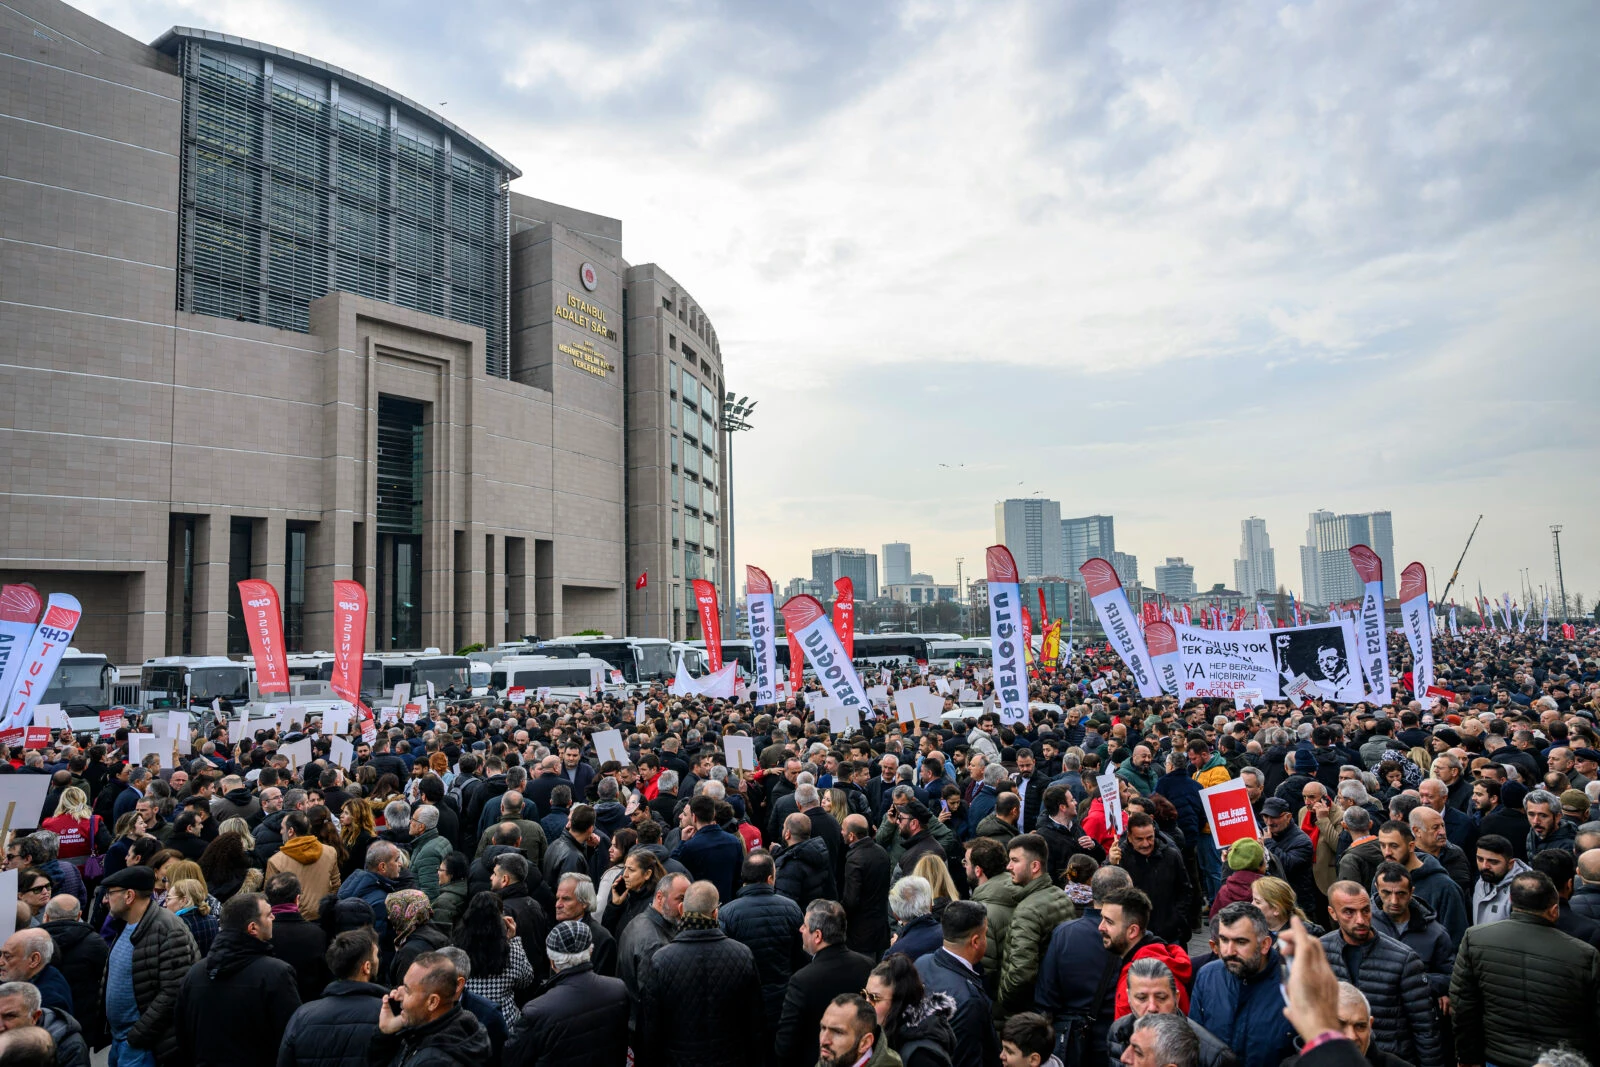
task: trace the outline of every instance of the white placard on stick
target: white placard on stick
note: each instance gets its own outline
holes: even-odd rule
[[[1119,781],[1115,773],[1111,772],[1097,777],[1097,783],[1107,824],[1120,837],[1124,832],[1122,807],[1121,806]]]
[[[70,719],[59,704],[40,704],[34,710],[33,725],[49,727],[53,729],[71,729]]]
[[[754,742],[753,738],[739,735],[724,735],[724,742],[726,762],[728,768],[748,772],[756,769]]]
[[[129,734],[129,762],[134,765],[139,765],[147,755],[156,754],[160,760],[159,767],[174,770],[175,764],[173,757],[174,739],[167,737],[160,737],[153,733]]]
[[[301,740],[278,747],[278,753],[285,756],[289,759],[291,770],[296,773],[312,761],[312,747],[310,738],[302,738]]]
[[[410,683],[401,683],[394,686],[392,700],[395,706],[402,706],[409,701],[411,693],[412,687]]]
[[[0,829],[12,831],[36,828],[39,824],[42,808],[51,783],[51,775],[12,774],[0,776]]]
[[[938,723],[942,716],[944,701],[942,697],[935,694],[926,685],[895,691],[894,698],[898,722],[909,723],[916,721]]]
[[[189,736],[189,715],[181,711],[171,711],[167,713],[165,736],[169,738],[177,738],[187,743]]]
[[[354,713],[348,708],[331,708],[322,715],[322,732],[324,736],[334,737],[348,734]]]
[[[619,730],[615,729],[595,731],[592,738],[599,759],[602,764],[613,760],[625,766],[631,762],[629,755]]]
[[[948,696],[952,694],[952,687],[948,679],[942,676],[936,676],[934,679],[935,688],[943,695]]]
[[[874,686],[866,689],[866,694],[871,704],[875,707],[887,709],[890,703],[888,686]]]
[[[330,737],[330,760],[333,764],[348,769],[353,768],[355,760],[355,752],[354,745],[344,737]]]

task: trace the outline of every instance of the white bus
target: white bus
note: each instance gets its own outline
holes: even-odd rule
[[[542,643],[537,650],[538,655],[570,658],[586,655],[605,660],[615,669],[621,671],[624,683],[631,684],[672,681],[676,666],[669,641],[663,638],[614,637],[602,635],[556,638]]]
[[[489,684],[490,688],[502,695],[512,687],[525,688],[530,702],[536,699],[537,689],[549,688],[558,700],[580,699],[591,695],[607,685],[612,666],[607,661],[590,656],[556,657],[537,655],[517,655],[503,658],[492,667]]]

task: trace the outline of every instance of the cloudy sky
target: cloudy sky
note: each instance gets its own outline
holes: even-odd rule
[[[1202,586],[1231,579],[1242,516],[1266,517],[1284,584],[1300,588],[1297,550],[1311,509],[1393,511],[1398,563],[1420,559],[1446,577],[1477,514],[1486,515],[1462,576],[1492,593],[1554,580],[1549,523],[1562,522],[1568,593],[1600,594],[1600,358],[1600,108],[1600,8],[1581,0],[1530,3],[819,3],[377,3],[372,0],[78,0],[80,6],[144,41],[175,24],[209,27],[288,47],[360,72],[446,114],[521,166],[520,192],[622,218],[627,259],[659,262],[694,293],[718,327],[731,388],[761,401],[735,452],[738,561],[760,563],[779,581],[808,572],[811,547],[911,541],[914,567],[951,581],[960,555],[970,576],[992,538],[995,500],[1037,494],[1061,500],[1064,515],[1111,513],[1146,582],[1162,556],[1186,556]]]

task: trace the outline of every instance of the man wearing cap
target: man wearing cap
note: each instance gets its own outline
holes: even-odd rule
[[[1591,782],[1600,777],[1600,750],[1588,747],[1581,747],[1572,750],[1573,760],[1573,769],[1568,774],[1569,781],[1574,788],[1582,790]]]
[[[596,974],[591,961],[594,945],[592,930],[583,921],[570,920],[558,922],[544,940],[552,976],[538,996],[525,1005],[508,1041],[506,1063],[525,1064],[544,1063],[618,1065],[626,1062],[629,1005],[627,989],[621,980]]]
[[[149,867],[132,865],[107,877],[101,883],[107,908],[121,927],[111,949],[102,991],[111,1038],[111,1059],[120,1067],[152,1067],[157,1062],[176,1062],[179,1052],[176,1009],[180,986],[198,956],[198,949],[184,921],[152,901],[156,875]]]
[[[1313,849],[1310,837],[1295,824],[1290,805],[1277,795],[1267,799],[1262,806],[1262,814],[1269,834],[1262,843],[1267,852],[1276,859],[1284,872],[1284,877],[1295,891],[1299,902],[1314,903],[1318,898],[1313,872]]]
[[[1589,820],[1590,805],[1587,794],[1581,789],[1574,788],[1563,791],[1560,795],[1563,820],[1571,824],[1574,829],[1574,837],[1576,837],[1576,828]]]
[[[912,875],[916,865],[923,855],[933,855],[945,860],[945,849],[933,836],[929,828],[933,817],[929,808],[914,797],[909,799],[902,805],[895,805],[891,810],[889,817],[896,821],[904,848],[896,868],[895,879]]]

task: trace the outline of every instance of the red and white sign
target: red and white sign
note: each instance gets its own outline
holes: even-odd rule
[[[1147,624],[1145,628],[1145,638],[1153,667],[1163,690],[1170,696],[1180,696],[1182,677],[1181,656],[1175,629],[1170,622],[1159,620]]]
[[[29,749],[43,749],[48,746],[52,730],[47,726],[31,726],[25,727],[25,737],[24,748]]]
[[[520,686],[514,686],[507,689],[507,698],[510,703],[514,705],[519,705],[525,703],[527,694],[526,687]]]
[[[124,718],[120,709],[112,708],[99,713],[99,735],[102,739],[114,737],[116,731],[124,725]]]
[[[832,610],[832,622],[847,657],[853,661],[854,643],[854,616],[855,602],[852,578],[842,577],[834,582],[836,596]]]
[[[1102,558],[1092,558],[1078,568],[1085,581],[1085,587],[1108,638],[1108,645],[1113,645],[1132,675],[1141,697],[1148,699],[1162,695],[1161,685],[1149,660],[1149,653],[1126,594],[1112,565]]]
[[[781,609],[791,640],[797,640],[810,659],[817,677],[841,713],[836,716],[830,712],[829,719],[836,730],[859,725],[859,717],[870,705],[858,676],[820,602],[806,594],[788,599]]]
[[[1261,835],[1245,782],[1241,779],[1233,779],[1200,791],[1202,801],[1215,845],[1219,850],[1247,837],[1260,841]]]
[[[19,727],[17,728],[0,730],[0,745],[15,747],[22,743],[26,734],[25,728]]]
[[[785,636],[789,652],[790,663],[788,691],[791,696],[797,695],[803,691],[804,654],[796,634],[790,629]]]
[[[580,281],[586,291],[595,291],[598,285],[598,271],[591,262],[583,262],[580,267]]]
[[[237,583],[248,637],[254,659],[257,688],[263,693],[290,693],[290,685],[282,632],[282,615],[278,593],[271,583],[261,580],[242,580]]]
[[[331,686],[336,694],[343,699],[359,706],[367,617],[368,602],[366,591],[358,581],[336,579],[333,583],[334,605],[334,660],[332,668]]]
[[[1428,602],[1426,568],[1419,562],[1413,562],[1402,571],[1399,593],[1402,627],[1411,650],[1413,660],[1414,692],[1420,693],[1419,702],[1425,710],[1431,709],[1434,702],[1427,692],[1432,687],[1434,676],[1430,607]]]
[[[41,622],[34,630],[10,696],[10,708],[4,723],[6,729],[30,726],[35,708],[40,703],[82,617],[80,601],[68,594],[56,593],[49,596]]]
[[[707,668],[711,674],[722,669],[722,657],[719,608],[716,589],[712,581],[696,579],[691,582],[693,596],[699,612],[702,634],[706,643]]]

